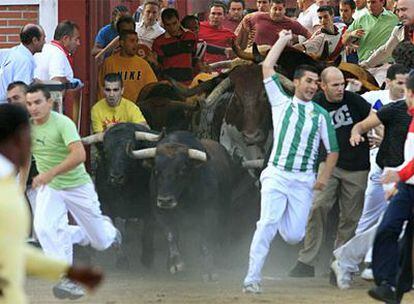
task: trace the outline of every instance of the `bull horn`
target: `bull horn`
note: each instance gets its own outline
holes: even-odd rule
[[[135,131],[135,139],[137,140],[148,141],[155,142],[160,140],[161,136],[162,135],[150,133],[149,132]]]
[[[258,169],[263,167],[264,163],[264,159],[259,159],[255,160],[250,160],[244,161],[242,162],[242,166],[247,169]]]
[[[222,76],[218,76],[211,79],[201,83],[198,85],[192,88],[188,88],[178,82],[172,78],[170,77],[166,77],[171,84],[173,89],[177,92],[176,93],[185,98],[200,94],[211,90],[216,85],[216,81],[218,81],[214,79]]]
[[[133,158],[138,159],[143,159],[154,158],[156,154],[156,148],[146,148],[148,149],[133,150],[131,153]]]
[[[100,132],[86,137],[81,138],[82,143],[85,145],[89,145],[94,144],[99,142],[103,142],[104,132]]]
[[[220,84],[218,84],[207,98],[206,97],[205,103],[207,106],[208,107],[214,104],[215,101],[231,86],[231,82],[230,78],[227,77],[227,78],[223,80]]]
[[[238,57],[242,59],[251,61],[255,61],[255,59],[253,53],[251,53],[244,51],[238,46],[233,42],[232,45],[232,49],[233,51],[237,56]]]
[[[209,64],[209,67],[214,70],[214,69],[231,68],[233,61],[231,60],[226,60],[224,61],[220,61]]]
[[[295,87],[293,82],[288,78],[282,74],[281,73],[277,73],[277,74],[282,85],[284,89],[288,91],[292,96],[294,95]]]
[[[189,158],[205,162],[207,161],[207,154],[205,152],[195,149],[188,149],[188,154]]]

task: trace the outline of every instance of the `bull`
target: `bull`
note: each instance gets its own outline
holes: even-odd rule
[[[201,252],[203,280],[215,280],[217,276],[214,271],[213,258],[213,249],[219,242],[217,236],[226,234],[225,228],[231,197],[231,175],[232,171],[230,158],[224,148],[216,142],[207,139],[199,140],[191,133],[186,131],[176,131],[160,139],[155,148],[144,149],[133,151],[135,159],[142,159],[151,169],[151,177],[150,188],[155,217],[162,228],[168,242],[168,258],[167,263],[169,271],[173,274],[184,270],[184,261],[180,250],[178,224],[188,221],[192,222],[199,237],[199,244]]]
[[[97,162],[96,178],[95,183],[98,196],[101,203],[103,212],[107,214],[112,218],[119,218],[127,220],[136,219],[141,219],[143,222],[142,239],[142,249],[141,262],[144,266],[149,267],[153,264],[154,254],[154,218],[151,211],[150,203],[149,182],[150,176],[147,170],[143,168],[140,162],[130,157],[133,149],[147,148],[152,146],[151,141],[143,140],[137,140],[135,135],[141,132],[152,133],[146,127],[138,124],[128,123],[120,123],[110,128],[104,133],[92,135],[83,139],[84,144],[97,144],[99,154]],[[118,257],[117,263],[128,263],[126,257]]]

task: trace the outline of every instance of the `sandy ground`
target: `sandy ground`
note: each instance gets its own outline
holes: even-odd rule
[[[366,292],[373,284],[356,278],[352,289],[342,292],[328,283],[327,268],[330,254],[322,253],[317,268],[317,277],[309,279],[288,278],[287,272],[294,265],[300,246],[289,246],[278,238],[274,244],[264,270],[264,293],[258,296],[244,295],[241,291],[241,285],[247,263],[247,255],[249,243],[249,236],[247,238],[231,251],[222,256],[217,263],[219,281],[206,283],[202,281],[197,261],[199,261],[197,255],[193,252],[186,251],[187,261],[187,270],[185,274],[173,276],[166,272],[165,249],[160,239],[156,242],[159,246],[153,270],[145,270],[135,258],[140,254],[134,251],[129,254],[131,261],[129,269],[121,271],[115,267],[115,260],[113,252],[100,253],[92,259],[92,263],[99,265],[104,268],[106,275],[106,280],[100,289],[96,292],[76,301],[58,300],[53,297],[51,290],[53,284],[37,279],[29,279],[27,283],[27,290],[32,304],[56,304],[75,303],[108,304],[131,304],[135,303],[156,304],[169,304],[212,303],[216,304],[245,303],[298,303],[308,304],[321,303],[351,303],[355,304],[380,303],[370,299]],[[403,303],[414,303],[414,293],[405,297]],[[192,248],[192,241],[185,247]]]
[[[341,291],[329,285],[326,278],[320,277],[309,279],[293,279],[285,277],[276,277],[264,281],[264,294],[256,296],[241,294],[240,287],[241,273],[221,272],[221,280],[216,283],[203,283],[194,279],[160,278],[152,276],[145,276],[128,273],[116,272],[110,274],[102,287],[95,293],[75,301],[59,300],[53,298],[50,284],[37,280],[29,280],[27,289],[32,303],[40,304],[63,303],[119,304],[146,303],[168,303],[173,304],[202,303],[247,303],[301,303],[305,304],[312,303],[380,303],[370,299],[366,292],[370,284],[357,279],[352,290]],[[407,295],[402,303],[414,303],[414,295]]]

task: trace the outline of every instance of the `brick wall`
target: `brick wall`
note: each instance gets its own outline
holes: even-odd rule
[[[39,15],[39,9],[38,5],[2,5],[0,0],[0,48],[7,48],[12,47],[19,43],[19,36],[20,30],[22,26],[28,23],[38,23]]]

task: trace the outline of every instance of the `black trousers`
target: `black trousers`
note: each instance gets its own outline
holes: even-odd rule
[[[402,292],[408,291],[411,287],[411,282],[407,281],[412,279],[411,269],[412,231],[413,227],[412,223],[414,202],[414,185],[398,183],[398,193],[392,198],[380,224],[374,241],[372,267],[376,285],[380,285],[384,281],[395,287]],[[405,235],[399,242],[399,237],[402,231],[404,221],[408,221]]]

